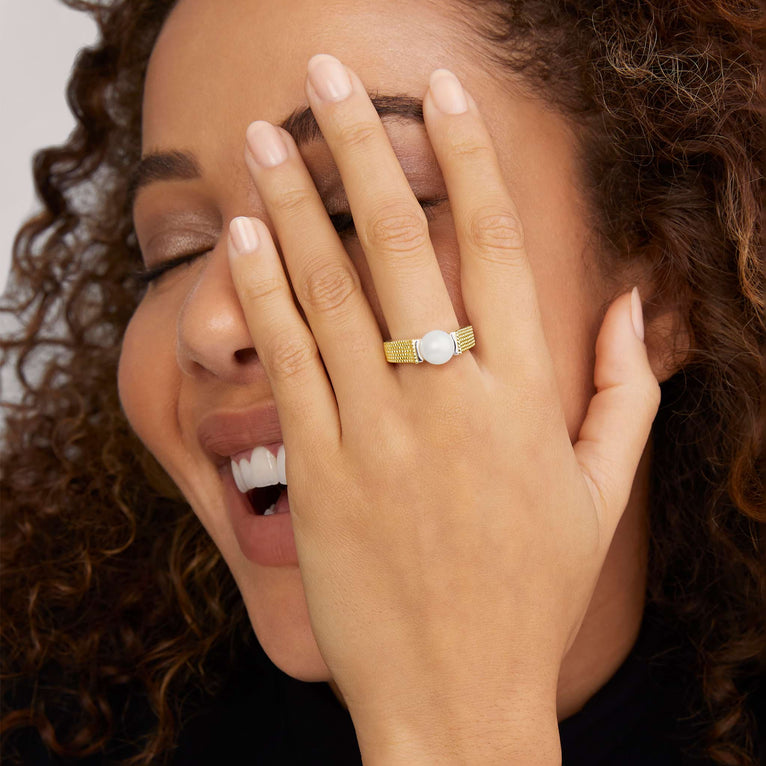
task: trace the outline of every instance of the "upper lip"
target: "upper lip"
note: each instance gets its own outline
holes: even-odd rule
[[[216,411],[206,416],[200,421],[197,430],[197,438],[204,451],[209,454],[218,465],[224,464],[229,457],[239,452],[258,446],[282,441],[282,435],[275,403],[271,403],[243,410]]]

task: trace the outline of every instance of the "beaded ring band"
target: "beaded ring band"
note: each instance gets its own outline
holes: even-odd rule
[[[473,327],[469,325],[450,333],[440,330],[432,330],[419,339],[392,340],[383,343],[386,360],[391,363],[412,363],[417,364],[425,361],[431,364],[444,364],[452,358],[475,346],[475,340]]]

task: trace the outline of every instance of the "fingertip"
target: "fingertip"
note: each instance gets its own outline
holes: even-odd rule
[[[436,108],[445,115],[458,115],[463,114],[467,111],[469,106],[466,93],[458,77],[448,69],[440,68],[431,73],[429,84],[429,92]]]
[[[423,98],[423,113],[426,123],[443,118],[456,118],[461,119],[469,115],[474,118],[481,117],[475,100],[469,91],[465,89],[461,79],[450,70],[445,68],[440,68],[433,71],[429,77],[429,83]]]
[[[308,80],[312,87],[313,94],[324,102],[332,104],[343,101],[349,97],[353,91],[353,84],[349,70],[340,60],[330,54],[320,53],[311,57],[307,65],[307,72]]]
[[[229,227],[230,255],[234,257],[244,255],[256,251],[260,245],[260,236],[253,220],[245,216],[238,216],[231,220]]]
[[[622,294],[615,300],[606,312],[596,343],[596,364],[594,381],[598,389],[624,382],[638,375],[649,375],[656,380],[650,366],[644,339],[644,326],[640,295],[638,290],[635,286],[628,292]]]
[[[597,339],[594,378],[596,393],[591,400],[586,417],[581,426],[575,449],[579,463],[597,490],[594,494],[594,503],[600,499],[612,523],[610,535],[616,526],[628,500],[635,472],[644,450],[660,403],[660,387],[652,369],[642,335],[643,321],[641,313],[640,294],[634,288],[615,299],[607,311]]]

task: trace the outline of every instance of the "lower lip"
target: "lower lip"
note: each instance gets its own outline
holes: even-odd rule
[[[256,515],[247,499],[236,487],[231,470],[227,467],[223,474],[224,495],[226,507],[238,542],[243,555],[249,560],[262,566],[272,567],[285,566],[296,566],[298,562],[286,489],[282,492],[277,502],[276,512],[268,516]]]

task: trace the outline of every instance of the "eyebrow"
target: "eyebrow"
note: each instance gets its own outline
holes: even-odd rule
[[[192,153],[178,151],[157,152],[144,156],[133,170],[128,185],[128,198],[131,204],[139,190],[155,182],[174,180],[190,180],[201,177],[202,173],[199,164]]]
[[[131,174],[128,186],[128,198],[131,206],[139,190],[156,182],[178,180],[192,180],[202,177],[202,168],[192,152],[177,151],[151,153],[141,158]],[[380,118],[394,117],[423,123],[423,115],[422,100],[407,96],[371,95],[371,100]],[[297,109],[281,122],[279,126],[291,133],[298,146],[314,141],[323,140],[323,135],[310,108],[304,107]]]
[[[423,111],[422,100],[407,96],[371,95],[371,100],[380,118],[389,117],[396,117],[423,123]],[[321,131],[310,107],[298,108],[279,125],[290,133],[299,146],[303,144],[318,140],[324,140]]]

